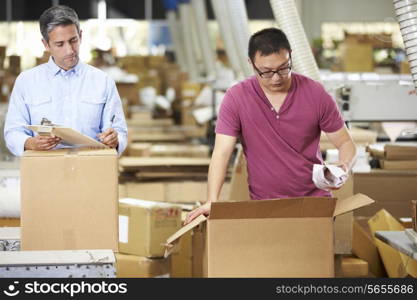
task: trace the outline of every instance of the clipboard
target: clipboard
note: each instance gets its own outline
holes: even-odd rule
[[[107,148],[109,148],[108,146],[98,141],[75,130],[69,127],[60,126],[56,125],[27,125],[26,127],[31,130],[43,136],[49,136],[53,135],[61,138],[60,144],[65,146],[80,147]]]

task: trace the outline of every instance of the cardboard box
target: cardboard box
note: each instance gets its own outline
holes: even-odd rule
[[[417,160],[417,145],[415,144],[406,144],[396,143],[394,144],[386,144],[385,147],[385,158],[388,160]]]
[[[347,256],[337,255],[335,258],[335,269],[336,277],[349,278],[368,277],[368,264],[365,260],[352,256]]]
[[[129,196],[127,196],[126,185],[124,184],[119,184],[118,187],[119,192],[118,196],[119,194],[119,199],[121,198],[125,198]]]
[[[172,204],[128,198],[119,200],[119,248],[121,253],[130,254],[146,257],[163,257],[165,248],[164,243],[167,238],[181,227],[181,208]]]
[[[416,170],[417,172],[417,160],[380,160],[380,164],[382,169],[387,170]]]
[[[232,172],[231,181],[231,189],[229,195],[228,201],[236,201],[236,199],[240,199],[241,201],[250,200],[247,178],[247,170],[246,161],[241,147],[237,152]],[[352,247],[352,234],[353,212],[349,212],[340,216],[336,217],[334,226],[335,234],[335,254],[350,254]],[[353,196],[353,180],[351,176],[343,187],[338,190],[332,191],[334,197],[338,199],[344,199]]]
[[[207,185],[207,181],[179,181],[171,182],[128,182],[125,184],[126,188],[126,197],[155,201],[178,203],[187,203],[204,202],[206,201]]]
[[[373,157],[391,161],[412,160],[417,160],[417,144],[413,143],[393,143],[391,144],[373,144],[368,146],[366,151],[370,152]]]
[[[170,182],[166,183],[166,189],[165,200],[168,202],[179,202],[186,203],[205,202],[207,197],[206,198],[207,192],[207,182],[187,181],[182,182]]]
[[[388,275],[389,277],[400,278],[408,276],[417,277],[417,260],[414,260],[378,239],[374,237],[375,243],[377,247]],[[404,231],[404,227],[391,215],[385,210],[380,210],[376,215],[371,218],[368,222],[373,235],[374,236],[376,231]]]
[[[376,143],[378,134],[376,131],[368,130],[354,127],[350,129],[349,130],[349,131],[356,145],[365,146]],[[330,149],[335,149],[335,147],[329,140],[327,136],[324,132],[321,132],[320,141],[320,147],[321,151],[324,151]]]
[[[411,201],[412,221],[412,227],[417,233],[417,200],[413,200]]]
[[[170,273],[171,265],[170,258],[149,258],[126,254],[116,253],[116,274],[117,278],[145,278],[166,277],[170,277]]]
[[[152,182],[148,183],[142,182],[128,182],[125,184],[126,188],[126,196],[130,198],[142,199],[146,200],[159,201],[165,202],[165,187],[164,183],[160,182]]]
[[[403,171],[373,170],[369,173],[354,173],[354,193],[361,193],[365,194],[376,201],[375,205],[358,209],[354,213],[355,216],[367,216],[371,217],[378,211],[383,208],[390,212],[395,218],[406,217],[411,217],[410,206],[410,201],[416,199],[417,199],[417,171]]]
[[[139,88],[137,83],[117,82],[116,83],[117,90],[121,99],[122,98],[123,98],[128,100],[129,104],[134,105],[138,105],[140,104],[139,97]]]
[[[381,259],[374,241],[371,235],[367,233],[367,231],[355,220],[353,224],[353,228],[352,253],[358,257],[364,260],[368,263],[370,273],[377,277],[386,277],[387,275]]]
[[[186,144],[182,145],[170,144],[156,144],[151,146],[149,151],[151,156],[156,157],[198,157],[205,158],[209,157],[209,146],[205,145],[198,145]]]
[[[150,151],[152,144],[150,143],[133,143],[129,145],[128,146],[128,150],[129,156],[150,156]]]
[[[370,44],[364,44],[344,42],[339,45],[339,50],[341,55],[341,59],[344,71],[349,72],[372,72],[374,68],[373,50],[373,46]]]
[[[118,181],[117,154],[114,149],[91,150],[87,149],[61,149],[50,151],[26,151],[21,159],[21,210],[22,250],[67,250],[90,249],[111,249],[118,252],[118,228],[117,215]]]
[[[209,277],[334,277],[334,260],[333,217],[346,213],[361,206],[370,204],[374,201],[364,195],[356,195],[349,198],[337,201],[333,198],[321,198],[315,197],[233,202],[216,202],[212,203],[210,216],[207,220],[205,235],[205,246],[203,262],[203,275]],[[188,230],[205,221],[204,216],[200,216],[168,239],[167,244],[172,243]]]

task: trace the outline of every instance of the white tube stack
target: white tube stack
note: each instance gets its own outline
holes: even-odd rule
[[[396,15],[398,21],[400,26],[400,30],[402,35],[405,48],[410,66],[410,69],[414,84],[416,90],[417,88],[417,0],[394,0],[393,2]]]
[[[315,80],[320,81],[321,80],[317,64],[314,57],[299,16],[294,0],[270,0],[270,2],[274,16],[280,28],[284,31],[287,36],[293,51],[292,56],[292,61],[295,71],[296,71]]]

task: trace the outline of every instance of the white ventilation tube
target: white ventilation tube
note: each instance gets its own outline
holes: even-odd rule
[[[236,54],[238,50],[234,42],[232,27],[229,21],[229,15],[227,11],[227,7],[226,2],[230,0],[211,0],[212,5],[213,9],[215,15],[219,26],[219,30],[221,34],[227,56],[232,69],[233,69],[239,78],[243,73],[239,60]]]
[[[397,19],[399,23],[402,36],[408,60],[410,65],[410,69],[412,76],[415,88],[417,89],[417,0],[394,0],[393,2]]]
[[[168,10],[166,14],[166,16],[169,26],[173,44],[173,46],[177,62],[183,72],[184,72],[188,71],[184,53],[182,38],[182,33],[181,33],[176,15],[176,12],[172,10]]]
[[[315,80],[320,81],[321,80],[317,64],[314,57],[299,16],[294,0],[270,0],[271,5],[275,19],[280,27],[286,34],[290,43],[292,50],[292,61],[295,71],[296,71]]]
[[[195,19],[196,23],[196,28],[198,32],[198,37],[203,60],[207,77],[215,77],[216,73],[215,64],[215,53],[211,42],[207,25],[208,21],[207,16],[204,0],[191,0],[191,5],[194,12]]]
[[[200,32],[199,34],[198,30],[196,17],[190,1],[189,5],[190,9],[191,30],[191,37],[192,43],[195,59],[197,66],[198,75],[200,75],[205,72],[205,66],[203,60],[203,55],[199,39]]]
[[[248,44],[250,36],[248,24],[248,18],[244,1],[242,0],[228,0],[223,2],[225,2],[227,6],[227,10],[233,34],[234,42],[238,51],[234,54],[237,55],[240,63],[241,68],[245,77],[247,77],[253,74],[253,71],[248,61]]]
[[[191,80],[195,80],[198,75],[198,68],[195,55],[193,48],[192,33],[192,20],[191,9],[190,4],[186,3],[179,4],[179,9],[180,21],[184,45],[184,49],[185,59],[187,67],[187,70]]]

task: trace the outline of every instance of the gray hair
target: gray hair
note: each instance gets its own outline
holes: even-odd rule
[[[43,38],[46,42],[49,42],[49,34],[54,28],[58,26],[62,26],[74,24],[77,28],[77,32],[80,33],[80,29],[78,16],[76,12],[71,8],[67,6],[61,5],[57,5],[51,7],[43,12],[39,19],[40,30]]]

